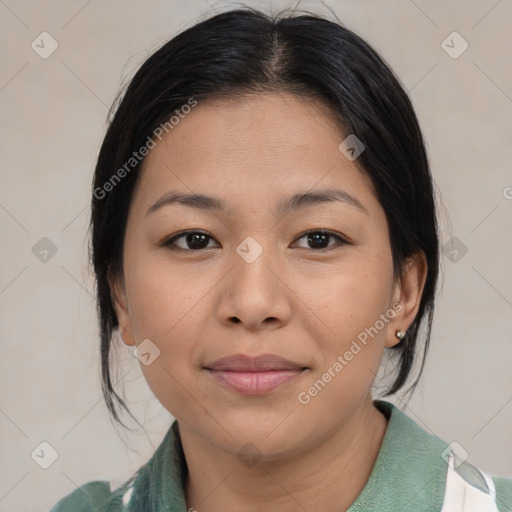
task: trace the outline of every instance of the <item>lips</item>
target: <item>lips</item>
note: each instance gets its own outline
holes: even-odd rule
[[[242,394],[257,395],[267,393],[301,375],[307,368],[290,360],[271,354],[267,354],[254,357],[241,354],[218,359],[204,367],[217,381],[230,389]]]
[[[225,357],[217,360],[207,365],[206,369],[245,372],[257,372],[283,370],[289,370],[296,371],[306,368],[292,361],[272,354],[267,354],[253,357],[241,354]]]

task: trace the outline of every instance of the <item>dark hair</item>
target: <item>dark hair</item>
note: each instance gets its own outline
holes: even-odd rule
[[[344,135],[353,134],[367,147],[355,161],[363,176],[370,181],[387,218],[395,277],[400,278],[407,258],[421,251],[425,254],[428,270],[419,310],[405,337],[391,351],[399,356],[395,379],[384,396],[394,394],[403,387],[412,370],[421,322],[426,318],[427,326],[421,367],[417,377],[410,389],[414,390],[422,372],[430,341],[439,261],[439,246],[433,182],[423,139],[413,107],[402,85],[385,62],[364,40],[341,24],[314,14],[282,11],[274,16],[251,8],[228,11],[206,19],[185,30],[167,42],[144,62],[129,84],[112,118],[100,150],[93,180],[91,254],[96,280],[101,343],[102,389],[111,416],[122,424],[117,411],[119,406],[131,414],[123,399],[114,389],[111,370],[113,331],[118,326],[108,276],[122,276],[123,243],[130,203],[139,173],[140,161],[127,170],[126,164],[137,150],[146,144],[156,128],[169,120],[173,113],[193,98],[197,101],[219,97],[234,97],[265,92],[288,92],[324,101],[337,117]]]

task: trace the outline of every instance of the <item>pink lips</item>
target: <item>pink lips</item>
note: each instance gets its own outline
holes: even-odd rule
[[[299,376],[306,368],[292,361],[270,354],[254,357],[243,355],[238,355],[222,358],[211,363],[205,367],[211,374],[225,385],[238,392],[244,394],[255,395],[267,393]]]

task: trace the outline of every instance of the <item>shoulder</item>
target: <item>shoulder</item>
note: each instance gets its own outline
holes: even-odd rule
[[[82,485],[72,492],[61,499],[51,508],[49,512],[116,512],[123,509],[119,507],[111,508],[114,499],[119,493],[112,493],[108,481],[90,481]],[[122,495],[119,501],[120,506],[122,503]]]
[[[49,512],[138,512],[142,510],[184,510],[186,506],[183,487],[186,470],[186,464],[182,450],[177,421],[175,421],[171,426],[151,458],[142,466],[126,481],[117,487],[118,483],[99,480],[89,482],[82,485],[56,503]]]
[[[500,512],[512,512],[512,477],[497,476],[493,475],[491,477],[494,484],[496,496],[497,505]]]
[[[111,490],[112,486],[110,482],[101,480],[91,481],[80,486],[72,492],[65,496],[52,507],[49,512],[119,512],[127,510],[126,505],[130,502],[135,487],[143,478],[149,463],[142,466],[123,483],[121,485],[115,484],[114,490]]]
[[[457,443],[448,443],[433,434],[428,433],[413,419],[390,402],[377,400],[375,404],[379,409],[387,413],[389,421],[387,430],[373,471],[368,486],[369,491],[364,489],[359,499],[364,506],[354,507],[354,511],[383,510],[378,504],[382,502],[382,489],[393,489],[389,497],[393,504],[392,510],[409,508],[405,504],[416,503],[416,511],[428,512],[434,510],[445,512],[512,512],[512,478],[488,473],[468,462],[466,453],[459,455]]]

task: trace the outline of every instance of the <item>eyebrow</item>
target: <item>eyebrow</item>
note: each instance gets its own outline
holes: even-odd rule
[[[330,188],[311,192],[307,191],[297,193],[279,202],[276,211],[277,215],[283,216],[292,211],[299,210],[313,205],[331,202],[341,202],[353,207],[365,214],[369,215],[368,211],[358,199],[344,190]],[[146,212],[146,216],[154,212],[167,205],[179,204],[198,209],[204,210],[227,211],[227,205],[223,200],[202,194],[175,192],[168,192],[158,199]]]

